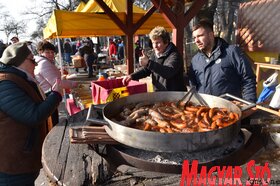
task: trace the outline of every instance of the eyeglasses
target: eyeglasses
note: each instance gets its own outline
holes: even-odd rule
[[[36,61],[34,60],[36,59],[31,58],[33,59],[30,58],[28,58],[26,59],[32,62],[32,64],[37,65]]]

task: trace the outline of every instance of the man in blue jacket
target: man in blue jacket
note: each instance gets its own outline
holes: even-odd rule
[[[244,99],[251,102],[256,102],[256,78],[249,61],[244,52],[241,51],[237,46],[231,45],[221,38],[214,36],[213,26],[210,22],[202,20],[193,27],[193,37],[199,51],[192,59],[189,71],[190,84],[197,87],[198,92],[217,96],[228,93]]]

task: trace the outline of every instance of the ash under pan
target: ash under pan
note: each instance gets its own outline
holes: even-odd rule
[[[118,165],[125,164],[139,168],[148,171],[152,171],[168,173],[181,173],[183,161],[188,160],[190,164],[192,160],[199,160],[199,166],[205,165],[210,167],[214,165],[224,165],[228,164],[233,165],[230,160],[232,155],[237,153],[244,145],[245,141],[245,136],[241,130],[238,137],[234,139],[231,143],[220,147],[193,153],[183,152],[168,153],[147,151],[133,148],[122,145],[112,146],[107,146],[107,154],[110,160]]]

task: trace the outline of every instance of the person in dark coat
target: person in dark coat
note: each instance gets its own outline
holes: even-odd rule
[[[62,100],[61,89],[58,82],[52,87],[52,91],[46,99],[44,95],[37,84],[34,78],[34,70],[36,63],[31,52],[26,43],[18,42],[7,47],[0,61],[0,137],[1,135],[0,146],[1,150],[0,157],[0,185],[24,185],[33,186],[42,166],[41,163],[41,151],[43,142],[49,128],[48,118],[58,106]]]
[[[138,39],[135,43],[134,55],[135,57],[135,63],[138,67],[139,63],[139,59],[142,55],[142,48]]]
[[[64,57],[65,63],[66,61],[69,66],[71,64],[71,60],[72,48],[70,42],[69,38],[68,40],[67,38],[63,45],[64,55]]]
[[[117,52],[118,60],[123,60],[124,58],[124,45],[122,40],[120,39],[118,39],[118,43]]]
[[[152,76],[152,82],[154,91],[185,91],[186,89],[183,72],[184,68],[183,67],[183,60],[176,47],[171,41],[170,43],[170,38],[169,34],[164,27],[157,26],[150,32],[149,36],[152,42],[153,48],[153,52],[149,58],[145,54],[139,58],[139,64],[143,67],[139,70],[123,78],[123,84],[126,85],[128,84],[130,80],[138,80],[146,77],[150,75]]]
[[[89,78],[93,77],[93,65],[96,61],[97,59],[97,55],[94,53],[93,48],[90,47],[90,43],[89,42],[85,42],[84,46],[80,47],[78,51],[79,51],[79,55],[83,57],[87,66],[88,72],[88,76]]]
[[[191,86],[196,86],[197,92],[219,96],[226,93],[239,97],[251,102],[256,102],[256,77],[252,69],[249,61],[244,52],[238,47],[233,45],[229,45],[226,41],[218,37],[214,37],[213,27],[210,22],[203,20],[193,27],[193,37],[199,51],[192,59],[188,74]]]

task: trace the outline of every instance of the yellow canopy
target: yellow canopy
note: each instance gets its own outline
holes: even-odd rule
[[[107,5],[113,12],[126,12],[126,0],[103,0]],[[84,5],[83,9],[77,10],[77,9],[74,11],[79,12],[86,12],[103,13],[104,11],[98,4],[95,0],[89,0],[85,6]],[[137,6],[133,4],[133,12],[136,13],[145,13],[146,11],[144,9],[140,8]],[[79,3],[82,4],[83,2]]]
[[[82,1],[80,3],[74,11],[77,12],[82,12],[80,11],[84,9],[82,8],[84,8],[86,4]]]
[[[54,10],[54,11],[46,26],[44,30],[43,29],[44,38],[53,38],[57,37],[64,38],[76,37],[97,36],[125,35],[121,29],[110,19],[110,17],[103,13],[98,12],[102,10],[94,0],[90,0],[86,5],[81,3],[74,12],[68,11],[58,10]],[[136,31],[135,35],[147,34],[156,26],[160,25],[166,28],[171,28],[164,19],[159,13],[155,13]],[[124,24],[126,21],[126,14],[124,10],[124,6],[117,6],[118,3],[115,3],[115,0],[105,0],[105,1],[114,11],[118,11],[115,13]],[[133,5],[133,23],[135,23],[143,16],[145,11],[137,6]],[[79,11],[97,11],[97,13],[77,12]],[[120,4],[125,2],[125,0],[120,0]]]

